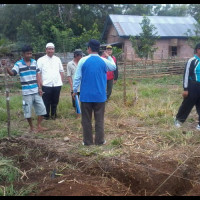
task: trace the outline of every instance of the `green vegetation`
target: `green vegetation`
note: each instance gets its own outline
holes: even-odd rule
[[[195,18],[199,23],[200,17],[200,8],[198,4],[120,4],[0,4],[0,56],[11,51],[20,49],[23,44],[31,44],[33,47],[35,52],[39,52],[44,51],[45,44],[50,41],[56,44],[57,52],[71,51],[77,48],[85,48],[85,44],[90,38],[101,39],[101,33],[103,32],[105,23],[108,15],[113,14],[140,15],[153,16],[151,15],[166,16],[186,16],[189,14]]]
[[[156,44],[156,40],[158,40],[159,36],[157,35],[156,28],[154,25],[150,24],[150,20],[148,17],[144,16],[143,15],[143,19],[141,23],[140,24],[142,31],[139,35],[135,36],[130,36],[130,40],[135,51],[139,58],[145,58],[147,61],[148,57],[152,58],[154,53],[158,48],[158,47],[153,46]]]

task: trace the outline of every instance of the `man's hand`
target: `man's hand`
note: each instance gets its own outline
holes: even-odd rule
[[[38,88],[38,92],[41,97],[43,94],[42,88]]]
[[[188,97],[188,93],[189,95],[188,91],[183,91],[182,95],[184,99],[185,98]]]
[[[117,80],[114,80],[113,83],[116,84]]]
[[[107,59],[109,56],[109,54],[105,51],[104,50],[104,55]]]
[[[2,59],[1,61],[1,65],[4,66],[7,64],[7,60],[6,59]]]
[[[72,96],[75,101],[75,95],[76,95],[78,94],[73,92],[72,95]]]

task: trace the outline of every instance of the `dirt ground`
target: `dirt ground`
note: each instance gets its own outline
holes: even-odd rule
[[[35,189],[28,196],[151,196],[200,196],[200,176],[199,172],[200,164],[200,151],[198,151],[192,156],[182,165],[175,159],[174,152],[176,152],[176,148],[172,150],[168,150],[167,155],[157,156],[149,156],[140,152],[130,151],[132,153],[124,153],[120,155],[102,157],[97,155],[95,151],[88,150],[88,147],[82,147],[82,154],[80,150],[74,151],[75,148],[80,149],[79,142],[81,141],[72,136],[70,143],[65,142],[61,139],[48,138],[42,139],[35,137],[27,137],[22,136],[13,138],[5,138],[0,140],[0,152],[1,156],[13,159],[17,167],[24,173],[20,180],[15,183],[15,187],[20,189],[31,184],[36,183]],[[179,155],[186,156],[183,149],[177,149]],[[106,144],[100,150],[107,147]]]

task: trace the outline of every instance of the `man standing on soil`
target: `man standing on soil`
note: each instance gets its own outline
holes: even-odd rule
[[[74,76],[79,60],[83,57],[83,53],[81,49],[76,49],[74,52],[74,56],[73,60],[68,63],[67,66],[67,77],[70,85],[71,91],[71,96],[73,93],[73,82]],[[72,95],[72,104],[75,109],[76,105],[75,107],[75,101]],[[79,85],[77,92],[78,98],[80,95],[80,87]],[[81,115],[76,116],[78,117]]]
[[[55,47],[53,43],[48,43],[46,46],[46,55],[38,59],[37,63],[40,70],[39,73],[41,73],[41,80],[42,80],[39,86],[42,87],[43,92],[44,92],[43,96],[43,100],[46,107],[47,114],[45,116],[44,114],[44,119],[48,120],[50,118],[50,114],[52,119],[56,119],[57,117],[57,106],[59,102],[59,99],[61,88],[63,84],[64,73],[63,66],[61,62],[60,58],[54,55],[55,49]]]
[[[35,131],[39,132],[47,129],[41,126],[41,124],[43,117],[46,113],[46,109],[44,103],[42,99],[42,95],[43,93],[40,87],[38,87],[38,83],[40,82],[40,78],[38,74],[39,70],[37,66],[36,60],[32,59],[32,47],[28,46],[24,46],[22,49],[23,57],[23,59],[16,62],[14,66],[11,71],[8,67],[7,71],[10,76],[15,76],[19,74],[22,87],[23,105],[24,116],[27,120],[29,124],[30,128],[30,132],[34,132],[34,127],[33,125],[31,116],[32,106],[34,106],[35,112],[36,113],[38,117],[37,124],[37,130]]]
[[[195,48],[195,53],[194,57],[190,58],[187,63],[185,68],[183,80],[183,86],[184,90],[182,95],[184,99],[182,103],[176,116],[175,122],[175,126],[179,128],[180,126],[181,128],[181,123],[184,123],[191,111],[195,104],[199,119],[199,123],[196,128],[196,129],[200,131],[200,43],[198,43]]]
[[[112,55],[112,47],[113,46],[110,45],[106,46],[106,53],[110,56],[111,56],[114,61],[116,65],[116,70],[114,71],[108,71],[107,74],[107,100],[108,100],[112,92],[113,84],[113,83],[115,84],[118,78],[118,71],[117,62],[116,58]],[[103,53],[102,57],[105,57]]]
[[[82,121],[81,121],[83,129],[83,145],[91,145],[95,143],[95,145],[101,145],[106,143],[104,136],[104,118],[106,95],[106,75],[107,71],[113,71],[117,68],[112,58],[106,53],[105,54],[106,58],[102,58],[98,55],[100,44],[98,40],[91,39],[88,44],[88,56],[84,57],[79,61],[75,75],[73,85],[73,96],[75,96],[78,88],[81,84],[80,91],[81,91],[80,96],[82,117]],[[92,121],[92,113],[94,110],[95,124],[95,141],[93,141],[92,126],[91,119]]]

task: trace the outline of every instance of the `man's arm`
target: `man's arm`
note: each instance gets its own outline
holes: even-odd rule
[[[78,88],[81,82],[82,76],[82,67],[84,63],[87,59],[89,56],[84,56],[86,57],[81,58],[78,63],[75,73],[73,81],[73,97],[77,92]]]
[[[111,56],[108,56],[108,54],[106,52],[104,53],[107,58],[108,59],[101,57],[104,61],[106,63],[107,71],[112,71],[116,70],[116,65],[114,61]]]
[[[42,88],[42,82],[41,73],[37,73],[36,75],[38,87],[38,92],[41,97],[43,93]]]
[[[62,63],[59,57],[59,70],[62,82],[64,81],[64,71]]]
[[[64,81],[64,72],[60,72],[60,74],[62,82]]]
[[[192,64],[193,58],[191,58],[191,60],[190,58],[186,64],[183,77],[183,88],[184,90],[182,94],[183,98],[186,98],[187,97],[189,93],[188,92],[189,77],[189,76],[191,64]]]
[[[71,91],[73,91],[73,87],[72,78],[71,76],[66,77],[68,78],[68,81],[70,85]]]

